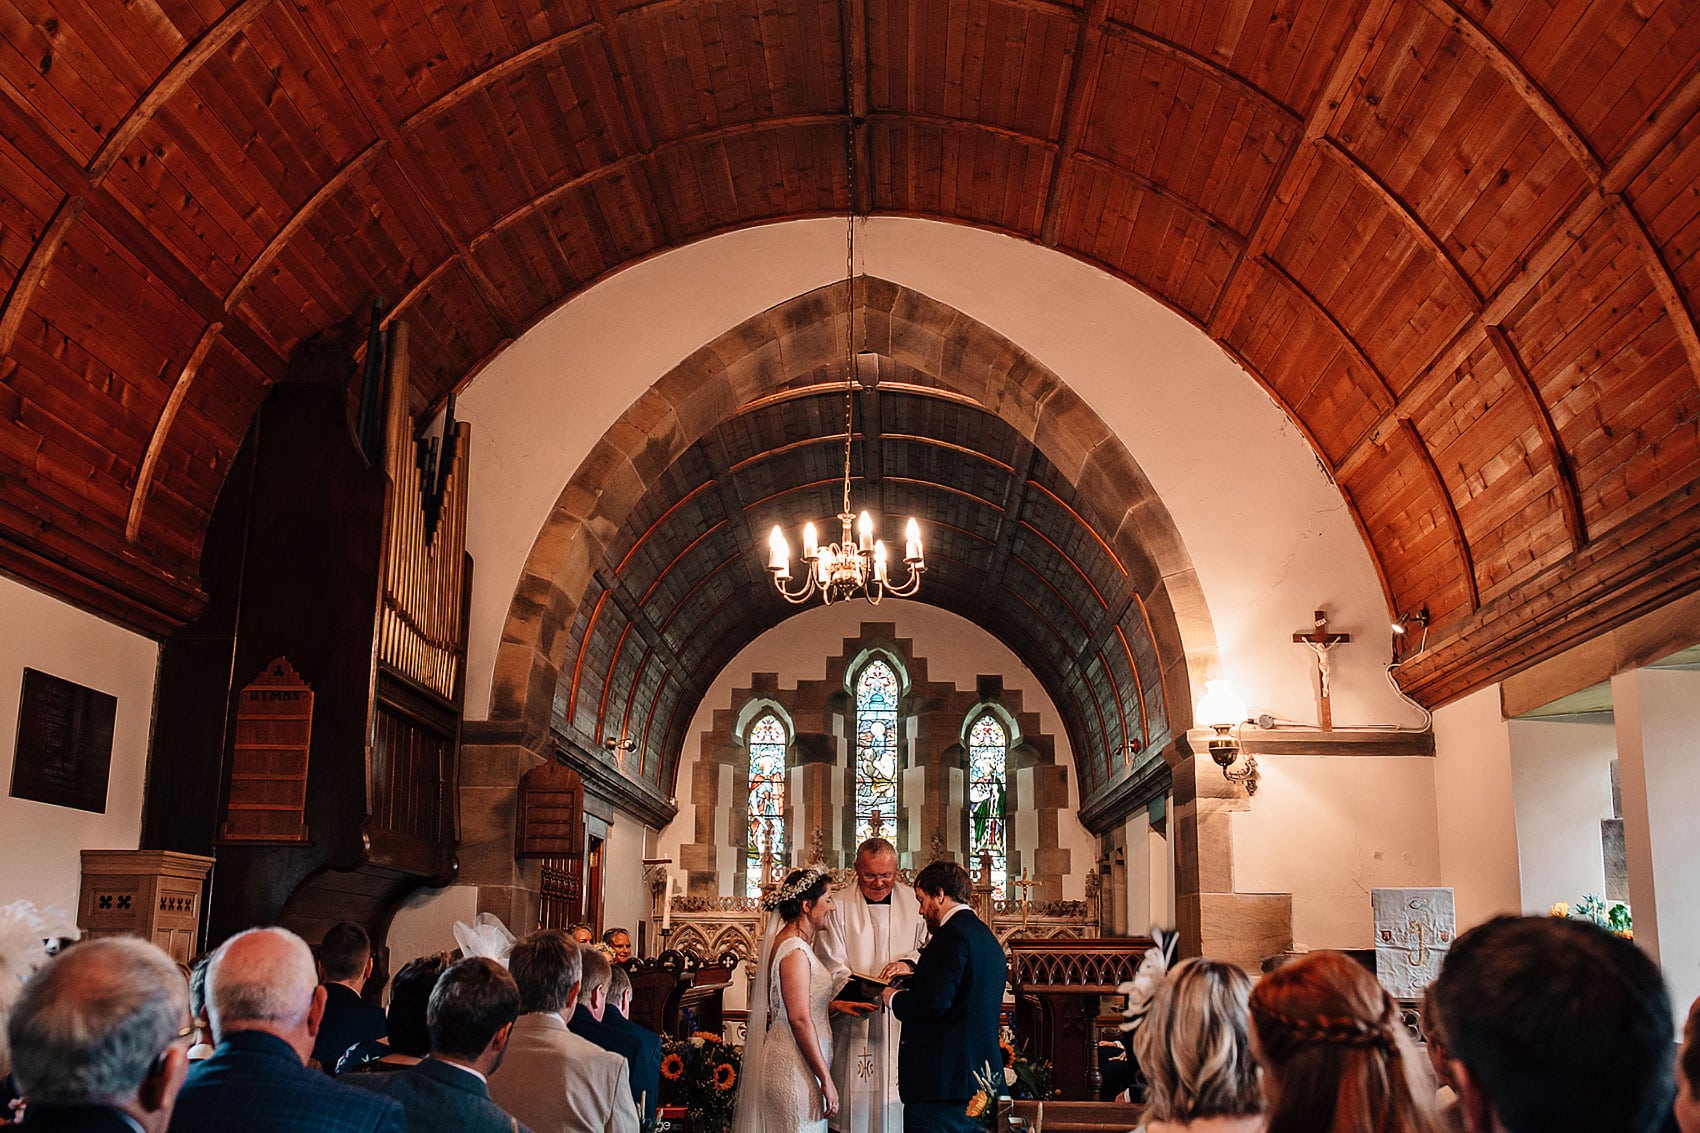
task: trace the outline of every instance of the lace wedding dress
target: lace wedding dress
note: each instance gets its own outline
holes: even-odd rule
[[[827,1127],[820,1084],[800,1052],[787,1015],[778,974],[781,961],[792,952],[801,951],[809,962],[809,1014],[825,1061],[831,1065],[831,1035],[828,1006],[832,990],[832,977],[810,946],[797,937],[788,937],[775,948],[769,967],[766,1040],[761,1053],[760,1080],[761,1120],[766,1133],[825,1133]]]

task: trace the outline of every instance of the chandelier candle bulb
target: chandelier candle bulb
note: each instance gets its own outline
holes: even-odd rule
[[[887,552],[883,541],[876,541],[874,545],[874,574],[877,580],[884,584],[887,580]]]
[[[768,568],[780,579],[789,579],[789,549],[780,527],[776,524],[772,529],[769,539],[769,557]]]
[[[817,557],[819,548],[817,530],[812,522],[804,525],[802,536],[802,559],[811,561]]]
[[[858,519],[857,526],[859,549],[864,552],[871,551],[873,526],[871,518],[867,511],[862,511]]]
[[[914,518],[910,518],[906,524],[905,535],[905,548],[904,557],[905,561],[912,564],[921,560],[922,555],[920,535],[918,523]]]

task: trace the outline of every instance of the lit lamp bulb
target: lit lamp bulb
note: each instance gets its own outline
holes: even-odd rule
[[[769,558],[768,569],[774,573],[777,579],[783,580],[789,578],[789,549],[780,527],[776,524],[772,529],[769,539]]]
[[[905,548],[904,557],[905,561],[912,564],[920,561],[922,557],[922,550],[919,527],[917,522],[914,518],[910,518],[907,523],[905,531]]]
[[[816,528],[812,522],[804,525],[802,537],[802,559],[807,560],[813,560],[818,552],[818,538]]]
[[[887,552],[883,540],[874,542],[874,576],[882,584],[887,581]]]
[[[1199,703],[1198,710],[1199,723],[1222,734],[1245,721],[1247,712],[1246,704],[1234,691],[1231,681],[1224,679],[1206,681],[1206,694]]]
[[[862,511],[857,522],[858,541],[860,549],[865,552],[872,549],[872,536],[873,526],[871,518],[867,511]]]

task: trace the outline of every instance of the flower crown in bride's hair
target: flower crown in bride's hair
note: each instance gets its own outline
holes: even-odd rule
[[[793,883],[779,887],[762,901],[762,908],[775,912],[782,903],[800,897],[829,875],[827,870],[816,867],[811,867]]]

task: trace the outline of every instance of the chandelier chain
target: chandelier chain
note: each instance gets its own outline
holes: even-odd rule
[[[842,514],[850,514],[851,460],[853,436],[853,402],[856,361],[855,324],[856,311],[855,290],[855,201],[856,195],[855,124],[852,116],[847,122],[846,143],[847,177],[846,272],[847,313],[846,328],[846,370],[845,433]]]

